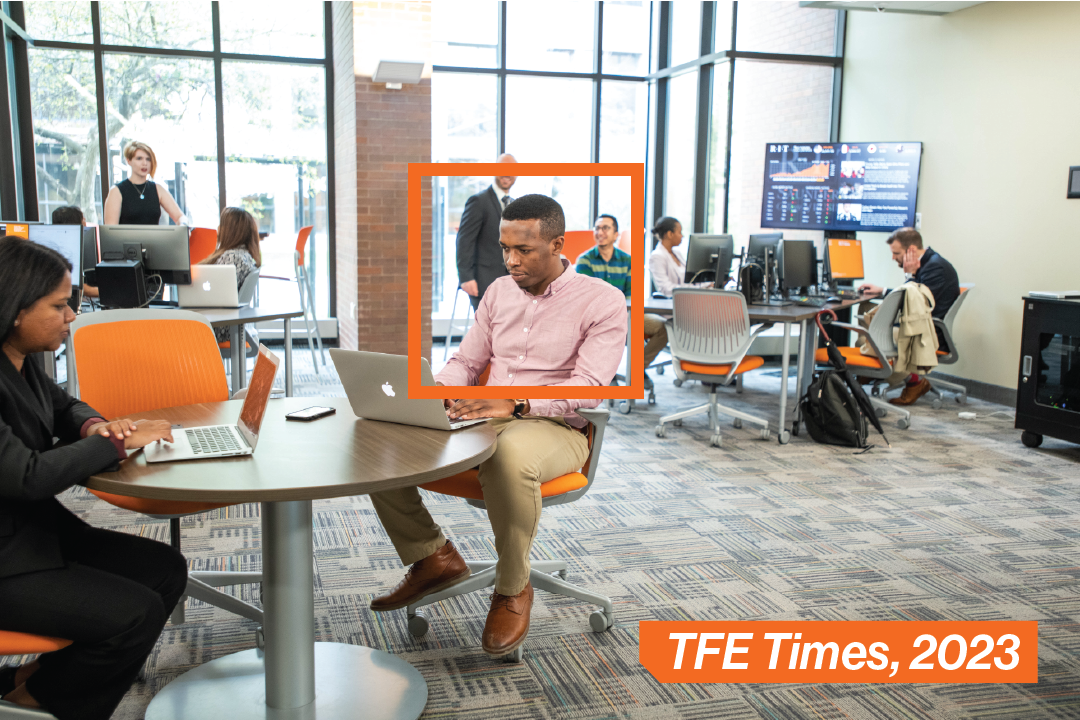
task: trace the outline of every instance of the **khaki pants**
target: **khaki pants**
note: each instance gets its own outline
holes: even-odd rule
[[[541,483],[580,469],[588,457],[589,451],[586,437],[559,418],[527,418],[521,420],[510,418],[496,418],[488,421],[498,436],[494,454],[479,466],[479,477],[490,523],[494,532],[497,556],[495,591],[503,595],[517,595],[528,582],[530,570],[529,554],[538,526],[541,510]],[[416,487],[371,493],[372,503],[403,564],[410,565],[430,555],[445,543],[446,538],[425,507]]]
[[[644,354],[644,365],[646,370],[656,357],[667,345],[667,335],[663,317],[653,314],[644,314],[644,333],[648,339]],[[631,383],[629,377],[626,382]]]

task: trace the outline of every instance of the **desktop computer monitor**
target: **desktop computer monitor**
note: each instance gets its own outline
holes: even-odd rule
[[[97,233],[97,226],[82,227],[83,248],[82,246],[84,271],[95,267],[99,261]]]
[[[775,256],[777,251],[777,247],[783,238],[783,233],[769,233],[765,234],[750,234],[747,247],[747,256],[757,258],[763,261],[766,249],[770,249]]]
[[[734,243],[731,235],[717,235],[691,234],[689,237],[684,282],[689,283],[708,281],[717,281],[716,274],[718,266],[723,270],[725,279],[730,272],[731,261],[734,253]]]
[[[73,286],[81,286],[82,280],[83,228],[79,225],[53,225],[31,224],[28,228],[28,240],[35,243],[49,247],[57,251],[71,263],[72,269],[71,273]]]
[[[816,252],[813,241],[807,240],[792,240],[788,239],[780,243],[777,263],[779,276],[783,287],[788,290],[796,288],[811,287],[817,285],[817,263]]]
[[[147,275],[160,274],[163,284],[191,284],[189,245],[189,228],[182,226],[101,225],[99,231],[101,261],[120,260],[141,260]]]
[[[0,226],[0,231],[9,237],[19,237],[24,239],[28,239],[29,227],[32,225],[40,225],[40,222],[32,221],[5,221]]]
[[[864,270],[861,240],[840,238],[827,238],[826,242],[829,279],[833,281],[840,280],[859,280],[864,278]]]

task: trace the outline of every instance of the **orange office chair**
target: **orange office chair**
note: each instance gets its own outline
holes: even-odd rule
[[[609,412],[605,409],[581,409],[576,412],[589,422],[587,435],[590,451],[589,456],[581,470],[555,478],[541,485],[542,508],[574,502],[585,495],[593,484]],[[602,608],[591,613],[589,623],[594,632],[604,632],[615,624],[613,606],[610,598],[566,582],[567,564],[565,560],[532,560],[531,564],[530,581],[534,588],[595,604]],[[406,609],[409,632],[418,638],[428,631],[428,621],[418,608],[493,586],[495,582],[495,561],[466,561],[473,574],[470,578],[446,590],[426,597]],[[481,509],[486,509],[476,468],[449,477],[419,485],[426,490],[465,499],[468,504]],[[522,658],[522,646],[505,657],[510,661],[519,663]],[[486,384],[488,369],[480,377],[478,384]]]
[[[80,398],[104,416],[111,419],[160,408],[229,400],[228,385],[212,328],[203,315],[181,310],[130,309],[81,314],[70,326]],[[218,572],[192,571],[184,594],[262,624],[262,610],[215,588],[224,586],[262,582],[262,572]],[[170,542],[180,551],[180,518],[228,506],[235,503],[208,503],[143,499],[90,490],[96,496],[115,506],[170,521]],[[185,602],[182,598],[172,616],[173,623],[183,623]],[[122,349],[123,362],[117,362],[118,349]]]
[[[326,364],[321,335],[316,317],[314,297],[314,290],[311,277],[308,275],[306,263],[306,245],[310,236],[313,226],[308,226],[300,229],[294,253],[294,268],[299,289],[301,305],[304,313],[304,322],[310,348],[313,356],[313,364],[318,374],[318,359],[321,358],[324,368]],[[318,345],[318,358],[315,354],[315,345],[312,340],[312,328],[314,328],[315,340]]]
[[[747,355],[754,339],[772,325],[766,322],[751,333],[747,306],[743,293],[703,288],[675,288],[673,294],[673,318],[666,323],[673,365],[678,381],[698,380],[709,388],[709,403],[662,417],[655,429],[657,437],[666,437],[666,423],[680,425],[684,418],[703,413],[708,413],[712,447],[721,447],[722,440],[718,415],[722,414],[732,417],[734,427],[741,427],[744,421],[759,426],[762,440],[770,437],[768,420],[718,404],[717,388],[729,385],[745,372],[761,367],[764,362],[763,357]]]
[[[57,651],[71,645],[70,640],[19,632],[0,630],[0,656],[12,656],[35,655]],[[55,719],[54,715],[43,709],[36,709],[26,708],[10,702],[0,701],[0,720],[29,720],[33,719],[44,720]]]
[[[882,300],[867,329],[853,324],[833,322],[831,326],[854,332],[865,340],[867,346],[873,351],[872,355],[862,354],[862,348],[853,346],[837,348],[843,356],[848,369],[856,376],[884,382],[893,374],[892,366],[898,352],[893,329],[902,310],[906,290],[898,289],[893,291]],[[879,417],[884,417],[891,411],[895,411],[900,417],[897,424],[900,429],[909,429],[911,420],[911,412],[905,408],[887,403],[880,397],[871,392],[869,399]],[[815,363],[829,364],[827,348],[820,348],[815,353]]]
[[[211,255],[215,250],[217,246],[217,230],[213,228],[191,228],[189,235],[189,255],[191,264],[197,264]]]
[[[594,247],[596,243],[594,234],[592,230],[584,230],[580,231],[568,231],[564,232],[564,245],[562,253],[570,262],[572,266],[576,264],[577,259],[580,255]]]

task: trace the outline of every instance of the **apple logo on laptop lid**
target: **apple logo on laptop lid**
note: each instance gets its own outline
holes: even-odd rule
[[[385,382],[381,387],[382,391],[389,397],[395,397],[395,392],[392,386],[389,382]]]
[[[205,281],[202,285],[203,290],[207,292],[211,291],[211,284],[209,281]]]

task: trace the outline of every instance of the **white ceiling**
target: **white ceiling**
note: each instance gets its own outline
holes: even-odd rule
[[[804,0],[800,2],[800,7],[822,8],[844,10],[853,10],[934,15],[944,15],[983,3],[979,2],[965,2],[914,0],[900,0],[875,2],[860,0]]]

